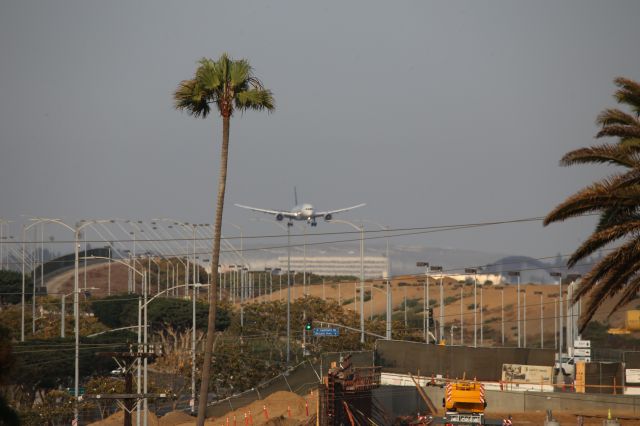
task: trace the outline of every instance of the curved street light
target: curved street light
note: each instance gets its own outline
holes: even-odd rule
[[[359,226],[351,222],[345,220],[337,219],[332,219],[326,223],[343,224],[348,225],[359,231],[360,231],[360,323],[361,339],[361,343],[365,343],[364,311],[364,225]]]
[[[4,253],[3,251],[6,237],[4,234],[4,229],[8,227],[8,224],[12,222],[12,221],[1,218],[0,219],[0,270],[4,270]]]
[[[392,298],[390,276],[391,276],[390,269],[389,244],[389,237],[388,232],[390,228],[386,226],[371,220],[363,219],[362,222],[369,223],[379,227],[380,229],[385,231],[386,237],[386,272],[386,277],[382,277],[386,282],[387,297],[386,316],[386,339],[391,341],[392,333]]]
[[[148,285],[147,280],[147,275],[146,271],[141,272],[136,268],[128,263],[119,259],[113,259],[112,261],[125,266],[131,270],[133,274],[137,274],[141,276],[142,280],[142,284],[144,303],[142,305],[139,298],[138,325],[138,344],[143,343],[145,352],[147,349],[147,336],[148,332],[147,327],[147,289]],[[138,357],[137,386],[137,393],[140,394],[142,390],[141,387],[141,378],[142,374],[140,357]],[[146,397],[143,400],[144,407],[143,424],[147,426],[148,420],[148,401]],[[147,358],[145,355],[144,362],[144,377],[143,390],[146,395],[147,391]],[[141,329],[141,312],[144,307],[144,339],[142,342]],[[108,259],[107,257],[101,256],[83,256],[81,260],[104,259]],[[139,426],[141,417],[140,408],[140,403],[138,400],[137,405],[137,423]],[[138,348],[137,352],[140,353],[140,349]],[[75,299],[77,299],[77,295],[76,293]]]
[[[75,363],[74,386],[74,418],[77,423],[78,419],[78,408],[79,384],[79,309],[78,305],[79,281],[79,236],[82,229],[87,226],[97,223],[104,223],[109,221],[103,220],[94,220],[81,222],[74,228],[59,219],[43,218],[34,218],[34,223],[23,228],[23,246],[22,250],[23,258],[22,273],[23,277],[22,290],[22,319],[21,338],[24,342],[24,295],[25,291],[24,268],[24,260],[25,250],[24,246],[26,230],[40,223],[54,223],[66,228],[74,233],[74,316],[75,322],[74,326],[75,340]],[[35,300],[35,291],[33,297]]]

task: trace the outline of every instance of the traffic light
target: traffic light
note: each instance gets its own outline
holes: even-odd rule
[[[428,308],[429,327],[435,327],[434,309],[431,307]]]
[[[312,319],[307,319],[305,323],[305,330],[307,331],[311,331],[313,328],[312,321],[313,323]]]

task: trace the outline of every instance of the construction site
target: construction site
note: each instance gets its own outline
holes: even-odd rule
[[[553,384],[549,377],[539,377],[539,383],[527,382],[522,375],[511,374],[517,362],[543,365],[554,358],[551,351],[513,348],[507,351],[486,348],[452,347],[412,342],[378,341],[375,351],[325,354],[317,365],[307,361],[263,385],[212,404],[207,409],[207,425],[316,425],[323,426],[346,425],[420,425],[439,424],[462,425],[635,425],[640,424],[640,397],[623,393],[631,387],[610,364],[608,371],[602,365],[597,375],[591,369],[584,389]],[[148,424],[163,426],[192,425],[195,419],[186,412],[178,410],[159,416],[149,413]],[[113,426],[123,424],[125,416],[121,410],[107,419],[92,424],[96,426]],[[637,362],[630,356],[628,362],[632,365]]]

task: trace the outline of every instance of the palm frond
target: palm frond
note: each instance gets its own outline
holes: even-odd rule
[[[204,118],[210,113],[210,107],[207,101],[206,97],[204,97],[201,89],[195,79],[183,80],[173,94],[175,108],[181,110],[185,110],[190,114],[196,117],[200,117]]]
[[[638,118],[624,112],[618,109],[606,109],[598,115],[596,120],[596,124],[601,126],[618,125],[640,125]]]
[[[254,110],[266,110],[270,112],[275,109],[275,101],[271,91],[267,90],[252,89],[236,94],[235,101],[236,107],[241,110],[253,109]]]
[[[618,125],[611,125],[603,127],[596,135],[596,138],[607,137],[618,137],[623,139],[632,138],[640,138],[640,126]]]
[[[625,190],[628,192],[636,191],[636,195],[638,195],[638,189],[637,187],[640,183],[640,168],[633,168],[627,172],[619,175],[611,181],[610,190],[614,191]]]
[[[252,68],[247,60],[241,59],[230,62],[229,71],[229,75],[228,77],[230,84],[234,91],[243,91],[247,89],[248,85],[248,81],[252,74]]]
[[[585,294],[591,292],[593,288],[597,286],[604,289],[615,290],[618,282],[622,281],[624,283],[625,279],[635,272],[628,267],[640,261],[640,242],[636,239],[631,239],[607,255],[596,263],[589,272],[582,277],[580,286],[574,294],[574,301],[576,301]]]
[[[610,313],[613,313],[616,309],[624,304],[623,300],[629,300],[629,295],[628,291],[632,288],[637,286],[637,272],[640,267],[640,261],[636,260],[625,264],[624,263],[614,270],[604,279],[599,282],[594,282],[590,283],[582,281],[578,288],[578,292],[574,293],[573,303],[577,303],[583,296],[588,295],[588,299],[585,308],[580,319],[580,330],[582,331],[587,324],[606,300],[615,297],[618,293],[622,291],[622,295]]]
[[[197,117],[205,117],[211,112],[211,105],[215,105],[222,116],[233,116],[234,107],[243,110],[266,110],[270,112],[275,109],[275,102],[272,92],[264,88],[262,82],[254,76],[252,68],[246,59],[234,60],[224,53],[216,60],[205,58],[200,59],[193,79],[182,81],[174,94],[174,103],[176,108],[185,110]]]
[[[585,241],[581,245],[572,255],[567,262],[567,266],[571,268],[579,261],[583,259],[612,242],[629,235],[640,231],[640,221],[631,221],[625,223],[610,227],[594,233]]]
[[[635,167],[640,165],[640,146],[623,146],[619,144],[604,144],[596,146],[578,149],[565,154],[560,161],[560,165],[565,166],[569,166],[577,164],[594,163],[605,163],[629,167]]]
[[[614,207],[620,207],[637,206],[638,200],[634,197],[638,194],[632,190],[620,187],[620,179],[622,175],[615,175],[609,178],[603,179],[579,191],[554,208],[544,219],[543,225],[546,226],[553,222],[563,221],[570,218],[590,213],[602,211]]]
[[[623,224],[629,221],[640,221],[640,215],[636,214],[637,206],[633,205],[629,206],[614,206],[606,208],[602,213],[596,226],[595,232],[599,232],[614,226]]]
[[[218,94],[222,89],[222,85],[223,81],[220,69],[217,63],[207,58],[202,58],[199,62],[200,65],[197,69],[195,79],[203,90],[206,91],[210,98],[216,98]]]
[[[610,312],[609,317],[620,307],[637,298],[637,294],[640,289],[640,276],[636,272],[635,276],[630,280],[627,283],[625,287],[619,300]],[[637,271],[638,267],[634,270]]]
[[[629,105],[636,115],[640,115],[640,84],[633,80],[623,77],[614,78],[614,83],[620,88],[614,95],[617,101],[624,104]]]
[[[640,138],[625,138],[619,142],[620,146],[631,147],[640,147]]]

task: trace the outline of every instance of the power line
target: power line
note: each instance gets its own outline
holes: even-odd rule
[[[368,230],[364,228],[364,234],[377,234],[393,232],[404,232],[419,233],[426,231],[435,231],[450,230],[491,226],[505,224],[509,224],[533,222],[539,222],[543,220],[545,216],[534,216],[525,218],[456,224],[415,227],[405,227]],[[80,242],[95,243],[135,242],[137,243],[167,241],[178,241],[182,242],[203,241],[210,241],[214,235],[203,237],[180,237],[155,239],[151,238],[139,239],[128,238],[122,239],[98,240],[83,240]],[[317,232],[312,234],[292,233],[290,237],[301,237],[305,235],[308,237],[321,236],[358,234],[362,231],[348,230],[343,231]],[[281,234],[249,235],[227,237],[221,236],[221,240],[258,239],[281,238],[286,237],[286,233]],[[39,243],[39,241],[32,240],[24,241],[12,239],[12,240],[3,241],[3,244],[30,244]],[[70,244],[75,243],[75,240],[55,240],[46,242],[46,244]],[[580,215],[586,217],[597,215],[591,214]],[[202,227],[209,229],[212,227]]]

